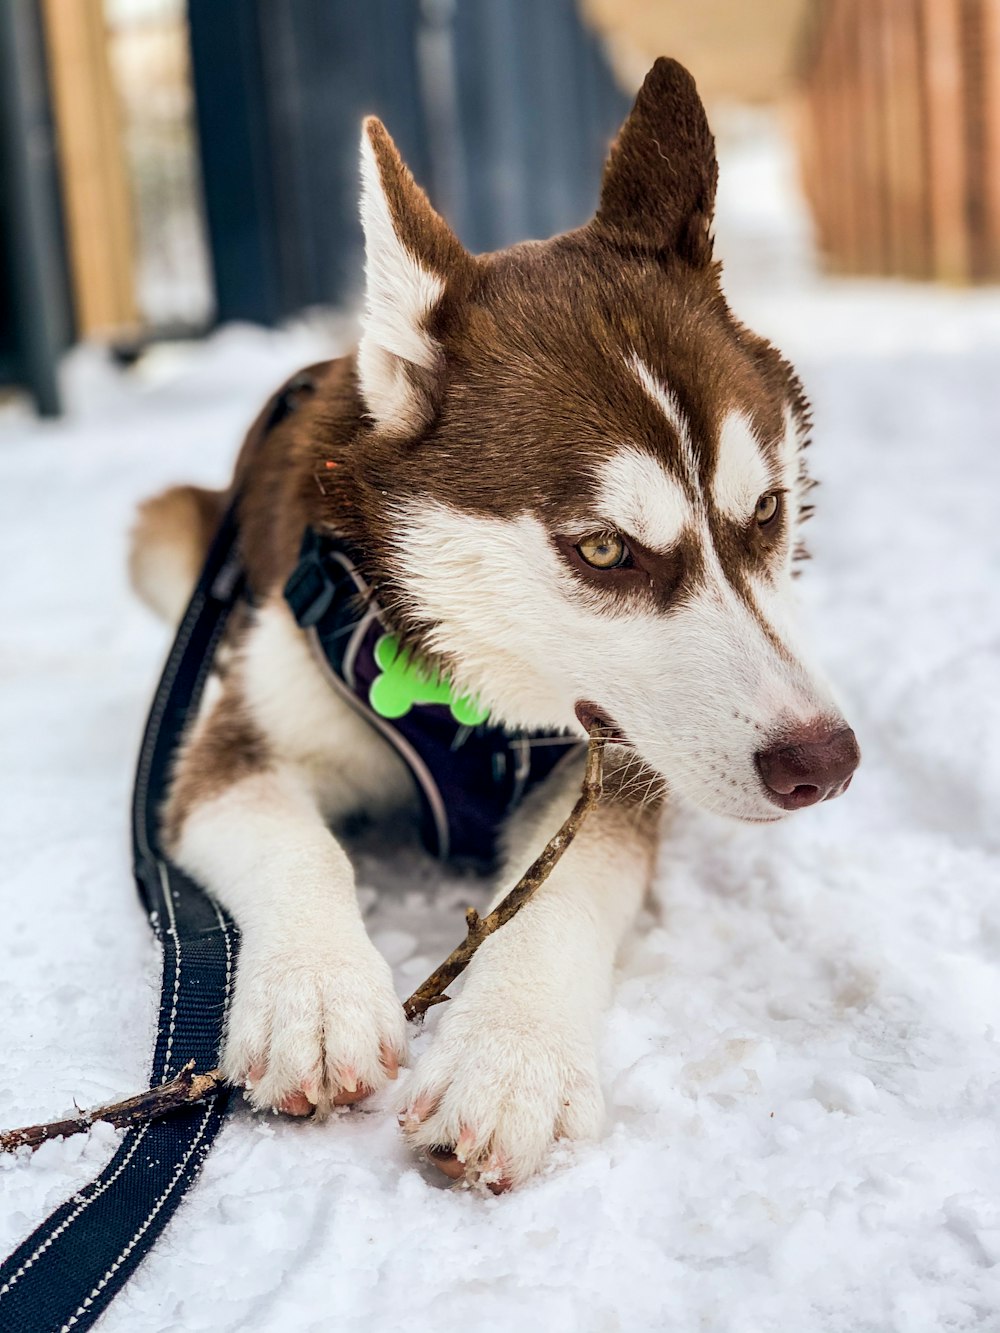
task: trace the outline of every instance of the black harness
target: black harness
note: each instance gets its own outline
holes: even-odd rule
[[[391,743],[410,771],[420,795],[424,844],[439,858],[492,866],[496,858],[498,834],[509,814],[568,754],[583,749],[578,739],[559,733],[511,731],[485,723],[473,699],[454,699],[446,682],[420,666],[398,643],[348,545],[336,537],[309,529],[304,536],[298,563],[286,585],[284,594],[298,624],[306,631],[316,658],[330,684]]]
[[[150,711],[137,765],[132,808],[134,871],[138,892],[163,951],[161,994],[151,1087],[171,1080],[189,1060],[200,1073],[218,1066],[240,938],[232,920],[166,856],[159,841],[159,812],[167,790],[172,760],[189,718],[195,714],[228,618],[246,598],[246,581],[239,550],[235,500],[220,525],[168,657]],[[497,829],[512,806],[577,743],[564,736],[514,735],[457,717],[449,706],[417,703],[410,718],[387,719],[372,705],[367,652],[379,671],[374,640],[386,637],[379,613],[346,547],[309,531],[285,594],[301,626],[306,628],[335,688],[346,694],[406,759],[421,792],[428,846],[439,854],[492,860]],[[128,1131],[105,1170],[46,1219],[0,1266],[0,1333],[66,1333],[91,1327],[150,1250],[194,1180],[225,1118],[231,1094],[226,1088],[207,1101]],[[295,408],[299,394],[312,388],[308,374],[295,377],[273,400],[259,422],[257,443]]]

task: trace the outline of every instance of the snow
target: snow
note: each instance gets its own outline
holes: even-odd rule
[[[544,1176],[502,1199],[448,1189],[407,1157],[385,1105],[352,1111],[323,1126],[235,1114],[179,1215],[101,1325],[110,1333],[180,1330],[437,1330],[442,1327],[582,1333],[675,1329],[683,1333],[911,1333],[1000,1328],[1000,1062],[995,1027],[1000,1007],[1000,604],[1000,476],[993,427],[1000,414],[1000,295],[822,279],[811,266],[807,225],[791,191],[787,149],[755,122],[731,133],[719,233],[739,311],[796,359],[815,403],[814,473],[823,479],[802,593],[814,640],[860,736],[865,760],[848,797],[770,829],[739,828],[684,810],[668,822],[654,898],[624,956],[602,1050],[609,1119],[601,1142],[557,1149]],[[126,825],[131,769],[166,634],[126,592],[123,545],[134,501],[174,478],[222,482],[242,430],[282,375],[326,352],[343,332],[314,322],[279,333],[227,328],[198,349],[162,349],[137,375],[115,372],[92,347],[77,351],[66,369],[72,412],[60,423],[38,423],[17,403],[0,411],[0,733],[4,760],[0,805],[0,1126],[34,1122],[137,1090],[146,1080],[159,982],[158,955],[129,879]],[[359,868],[371,929],[406,994],[462,932],[462,904],[481,893],[405,847],[380,861],[369,843]],[[109,1159],[118,1135],[103,1128],[0,1162],[0,1255]]]

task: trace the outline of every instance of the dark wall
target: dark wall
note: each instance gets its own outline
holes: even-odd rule
[[[628,105],[615,86],[595,38],[581,24],[573,0],[253,0],[189,0],[190,31],[206,207],[220,319],[245,318],[271,322],[310,304],[340,302],[356,295],[361,275],[361,237],[358,219],[358,143],[361,118],[372,111],[384,120],[415,175],[470,248],[479,252],[532,236],[546,236],[582,222],[594,209],[602,160]]]
[[[24,384],[33,394],[40,412],[53,415],[59,408],[57,364],[72,335],[72,315],[62,225],[53,127],[48,92],[40,17],[35,0],[1,0],[0,5],[0,383]]]

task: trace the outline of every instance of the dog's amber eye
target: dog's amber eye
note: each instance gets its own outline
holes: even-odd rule
[[[779,495],[775,493],[766,493],[759,498],[755,511],[755,519],[758,525],[764,526],[770,523],[778,513],[780,501]]]
[[[578,545],[576,549],[587,564],[598,570],[609,570],[623,565],[628,557],[628,549],[623,539],[617,533],[597,533],[584,538]]]

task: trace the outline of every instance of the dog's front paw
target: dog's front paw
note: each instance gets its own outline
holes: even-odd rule
[[[430,1051],[420,1062],[407,1089],[399,1120],[408,1142],[452,1178],[481,1183],[498,1193],[524,1181],[540,1168],[557,1138],[580,1139],[597,1137],[603,1120],[603,1099],[598,1080],[592,1039],[586,1032],[549,1024],[500,998],[493,1004],[486,994],[452,1000]]]
[[[366,938],[349,945],[304,943],[295,948],[261,949],[245,941],[239,962],[222,1063],[223,1074],[231,1084],[247,1086],[250,1100],[257,1109],[271,1108],[295,1115],[326,1112],[332,1106],[356,1102],[395,1078],[406,1051],[405,1018],[393,987],[390,969]]]

